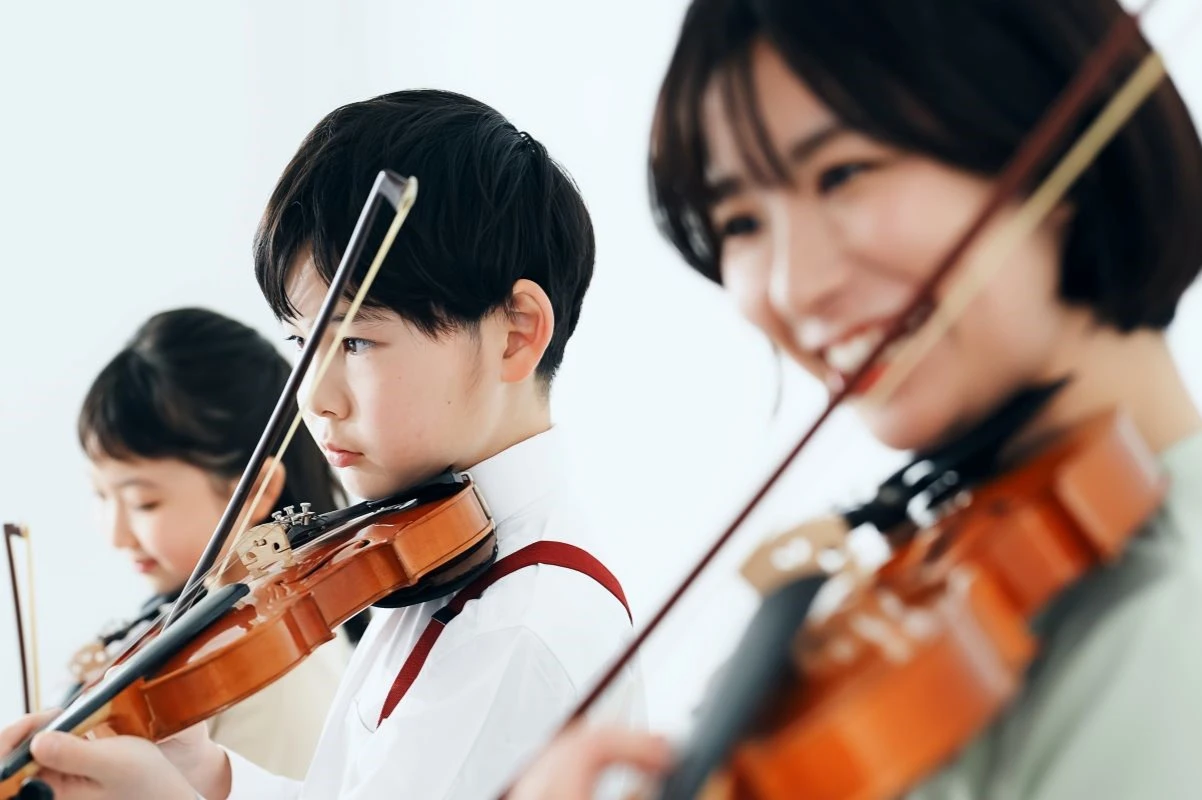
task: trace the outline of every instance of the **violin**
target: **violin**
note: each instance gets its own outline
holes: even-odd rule
[[[272,522],[249,532],[263,543],[253,563],[250,580],[216,587],[173,625],[125,656],[99,681],[91,686],[49,726],[57,730],[105,727],[105,733],[139,736],[156,742],[223,711],[280,678],[333,636],[337,627],[359,611],[382,600],[389,604],[406,605],[459,589],[494,561],[496,545],[492,521],[468,476],[454,475],[362,511],[345,521]],[[4,761],[0,796],[12,797],[30,766],[27,742]]]
[[[1003,474],[980,485],[965,485],[957,474],[937,473],[946,486],[932,493],[934,521],[919,527],[905,522],[882,532],[894,546],[893,556],[870,577],[848,566],[833,571],[818,564],[823,553],[848,565],[846,514],[800,526],[756,549],[742,572],[765,596],[698,725],[699,732],[665,783],[661,798],[793,799],[804,786],[806,797],[875,800],[898,796],[976,736],[1015,696],[1039,648],[1029,623],[1062,592],[1095,568],[1115,560],[1161,504],[1167,485],[1153,454],[1121,411],[1101,414],[1061,434]],[[843,579],[844,599],[820,616],[813,605],[822,585]]]
[[[396,495],[323,514],[285,509],[268,522],[233,535],[234,527],[273,446],[284,448],[299,425],[304,402],[288,420],[291,403],[321,341],[383,209],[390,206],[395,213],[312,383],[319,383],[416,197],[417,182],[384,170],[377,176],[308,340],[284,388],[270,420],[208,546],[170,612],[122,652],[102,674],[94,663],[83,673],[87,686],[45,729],[93,736],[130,734],[157,742],[211,717],[278,680],[334,635],[338,626],[370,606],[400,607],[451,594],[485,571],[496,560],[497,546],[492,516],[468,474],[448,472]],[[28,739],[0,763],[0,798],[12,798],[37,771]],[[227,560],[216,564],[223,550]]]
[[[888,800],[916,784],[979,734],[1015,696],[1039,648],[1031,620],[1065,589],[1117,557],[1162,501],[1167,487],[1151,451],[1118,408],[1039,443],[1023,442],[1018,433],[1057,387],[1030,389],[933,460],[940,468],[895,474],[867,505],[801,526],[760,547],[743,566],[743,575],[761,590],[764,600],[704,707],[697,729],[656,794],[662,799],[780,800],[802,797],[836,800]],[[899,385],[1019,242],[1025,240],[1166,74],[1158,53],[1148,54],[1071,147],[1064,142],[1139,38],[1137,16],[1122,16],[1035,128],[996,181],[992,196],[854,373],[834,392],[822,413],[572,713],[563,728],[583,718],[825,423],[902,335],[909,338],[868,393],[867,403],[878,403]],[[893,546],[892,556],[878,569],[865,569],[847,551],[848,532],[864,523],[875,525]],[[935,303],[935,293],[1001,208],[1021,192],[1019,211],[992,235],[990,257],[963,268]],[[916,520],[913,510],[926,499],[926,514]],[[1049,168],[1050,154],[1066,154]]]
[[[438,493],[450,491],[434,482],[420,487],[414,499],[400,493],[385,500],[366,501],[353,507],[323,514],[311,514],[308,503],[302,503],[300,513],[291,506],[274,513],[272,522],[249,529],[242,546],[235,546],[241,558],[205,582],[208,588],[246,579],[251,572],[247,554],[253,549],[248,543],[256,539],[286,539],[287,545],[271,552],[267,558],[256,554],[254,569],[259,575],[271,563],[300,558],[309,561],[323,557],[322,547],[331,547],[345,541],[346,535],[364,525],[382,525],[395,524],[387,517],[380,517],[381,509],[405,507],[414,500],[420,503],[432,501]],[[66,706],[101,680],[107,671],[122,662],[142,644],[146,636],[155,633],[180,593],[174,592],[153,597],[139,615],[119,625],[111,626],[73,654],[68,666],[75,683],[60,706]],[[419,603],[457,589],[477,573],[482,553],[474,549],[463,558],[467,569],[458,564],[444,564],[427,553],[414,553],[407,541],[398,555],[406,562],[408,573],[418,577],[406,588],[398,588],[383,599],[367,604],[379,607],[392,607]],[[383,574],[398,570],[395,564],[374,565]],[[443,482],[463,481],[462,477],[448,473],[438,479]],[[334,628],[347,626],[330,618],[329,622]],[[430,573],[429,564],[442,564]]]

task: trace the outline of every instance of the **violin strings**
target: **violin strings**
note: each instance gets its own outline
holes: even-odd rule
[[[1163,59],[1157,51],[1149,54],[1069,152],[1008,223],[991,238],[982,242],[988,249],[988,255],[972,265],[949,286],[949,291],[923,326],[904,343],[878,383],[864,396],[864,403],[882,406],[944,335],[964,313],[971,302],[1021,245],[1049,215],[1100,152],[1138,109],[1166,75]]]
[[[297,406],[297,410],[279,447],[252,501],[246,508],[252,509],[258,506],[286,450],[303,420],[304,411],[310,406],[317,390],[363,302],[415,201],[418,186],[416,178],[411,177],[406,180],[403,193],[397,205],[396,213],[360,285],[336,330],[331,342],[318,366],[306,395]],[[233,544],[229,546],[216,571],[217,576],[223,574],[236,550],[236,544],[250,527],[251,515],[244,511],[238,532],[230,540]],[[212,566],[205,575],[206,579],[214,574]]]

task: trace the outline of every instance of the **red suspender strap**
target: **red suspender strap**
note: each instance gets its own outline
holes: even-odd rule
[[[397,676],[386,698],[378,724],[387,719],[414,682],[445,626],[461,612],[468,602],[478,599],[492,584],[514,572],[534,565],[551,565],[575,571],[591,578],[611,593],[631,615],[628,603],[618,580],[600,561],[580,548],[565,543],[550,541],[538,541],[499,560],[486,572],[455,595],[447,605],[434,614]]]

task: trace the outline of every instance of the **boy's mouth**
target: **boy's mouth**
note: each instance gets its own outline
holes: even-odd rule
[[[363,457],[362,453],[346,450],[338,447],[330,443],[323,443],[321,446],[322,451],[328,462],[335,468],[343,468],[351,466]]]

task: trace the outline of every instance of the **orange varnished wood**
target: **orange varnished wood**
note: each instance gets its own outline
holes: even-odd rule
[[[181,650],[157,674],[134,682],[117,696],[79,732],[131,735],[152,740],[165,738],[221,712],[284,676],[335,635],[334,631],[350,617],[391,594],[440,578],[450,563],[476,549],[491,557],[494,526],[474,489],[469,482],[450,497],[386,516],[300,549],[292,565],[270,569],[265,576],[249,580],[250,593],[229,612]],[[29,770],[0,783],[0,799],[14,796]]]
[[[708,787],[705,797],[747,800],[887,800],[904,792],[971,741],[1015,696],[1038,645],[1028,623],[1054,597],[1088,571],[1120,556],[1127,542],[1159,507],[1167,487],[1153,456],[1125,416],[1115,413],[1098,417],[1063,436],[1014,471],[976,490],[930,529],[920,534],[835,611],[805,629],[793,661],[802,679],[753,736],[743,741]]]

